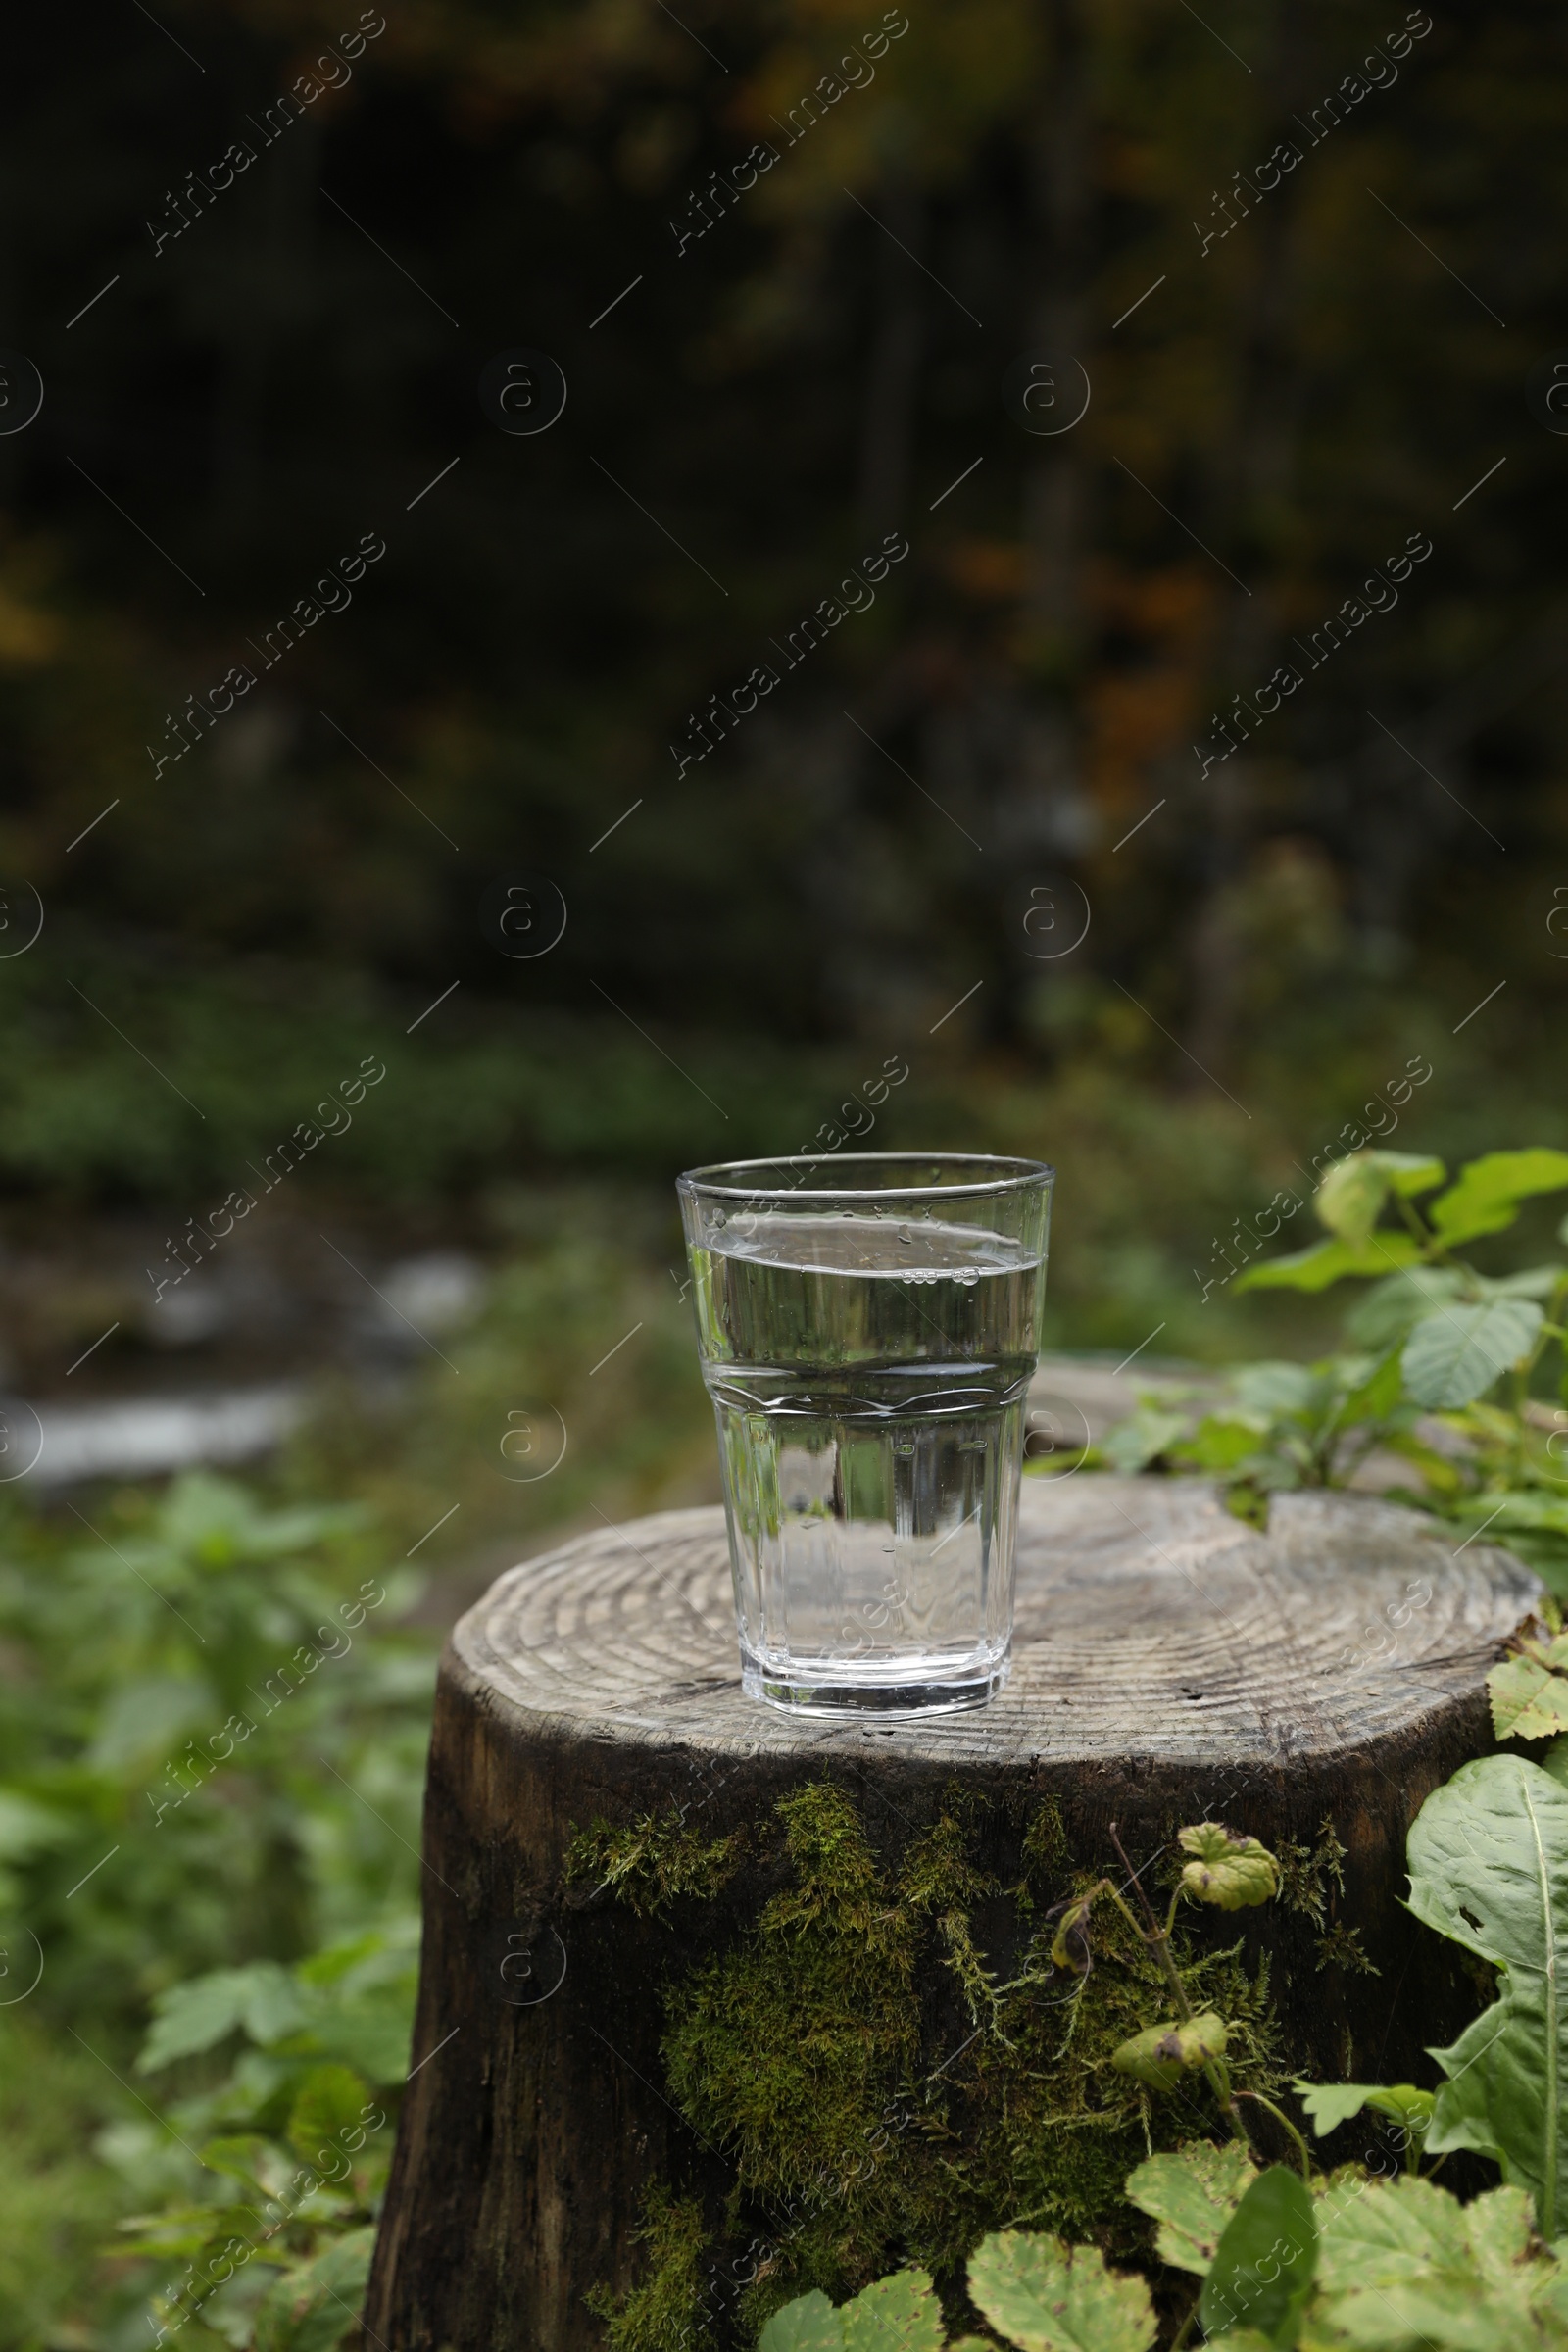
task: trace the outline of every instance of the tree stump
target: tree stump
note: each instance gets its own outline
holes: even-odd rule
[[[665,1986],[745,1936],[789,1875],[755,1847],[713,1899],[631,1910],[609,1887],[567,1884],[563,1867],[575,1831],[666,1818],[713,1841],[770,1819],[780,1797],[826,1781],[853,1797],[875,1853],[895,1858],[944,1808],[967,1799],[982,1860],[1015,1873],[1023,1821],[1054,1797],[1072,1867],[1116,1871],[1111,1823],[1140,1872],[1182,1823],[1216,1817],[1280,1848],[1312,1848],[1327,1818],[1345,1849],[1342,1890],[1319,1871],[1313,1904],[1201,1918],[1272,1958],[1272,1992],[1290,2064],[1328,2080],[1435,2080],[1422,2048],[1451,2035],[1478,1999],[1446,1947],[1402,1911],[1404,1835],[1429,1791],[1491,1742],[1484,1676],[1540,1593],[1535,1578],[1506,1552],[1472,1543],[1457,1556],[1445,1530],[1400,1507],[1331,1494],[1277,1497],[1266,1536],[1240,1522],[1199,1482],[1087,1476],[1023,1482],[1013,1676],[1005,1691],[983,1710],[904,1724],[792,1719],[741,1696],[723,1513],[708,1506],[584,1536],[503,1576],[455,1629],[440,1672],[424,1830],[424,1941],[413,2063],[367,2308],[368,2341],[400,2352],[570,2352],[605,2341],[587,2290],[624,2291],[647,2273],[638,2208],[650,2181],[676,2182],[717,2204],[734,2180],[727,2149],[692,2131],[672,2099],[662,2046]]]

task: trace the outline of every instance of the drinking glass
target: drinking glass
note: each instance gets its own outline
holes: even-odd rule
[[[835,1155],[830,1168],[805,1157],[702,1167],[678,1178],[702,1364],[717,1424],[745,1692],[813,1716],[871,1710],[886,1717],[982,1704],[1005,1684],[1011,1655],[1014,1544],[1027,1394],[1036,1367],[1054,1170],[1033,1160],[952,1153],[917,1155],[864,1152]]]

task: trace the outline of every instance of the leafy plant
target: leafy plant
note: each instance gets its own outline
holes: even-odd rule
[[[1412,1479],[1394,1495],[1507,1541],[1568,1597],[1568,1415],[1533,1396],[1555,1347],[1559,1389],[1568,1406],[1568,1266],[1555,1261],[1494,1277],[1455,1253],[1461,1246],[1505,1232],[1531,1198],[1568,1188],[1568,1152],[1537,1148],[1490,1153],[1466,1164],[1422,1215],[1418,1200],[1446,1182],[1440,1159],[1373,1150],[1358,1152],[1328,1169],[1313,1201],[1328,1237],[1292,1254],[1252,1265],[1235,1288],[1319,1291],[1348,1277],[1372,1284],[1347,1318],[1347,1349],[1309,1364],[1262,1361],[1242,1366],[1229,1378],[1225,1401],[1197,1409],[1179,1388],[1151,1391],[1132,1417],[1110,1432],[1098,1456],[1116,1469],[1138,1471],[1153,1463],[1218,1478],[1239,1515],[1262,1520],[1270,1494],[1298,1487],[1346,1487],[1373,1454],[1402,1457]]]
[[[1559,1956],[1568,1946],[1568,1788],[1541,1767],[1512,1755],[1486,1757],[1467,1765],[1427,1800],[1409,1834],[1410,1906],[1418,1918],[1499,1970],[1498,1997],[1450,2047],[1433,2053],[1448,2078],[1437,2094],[1427,2145],[1432,2152],[1468,2147],[1498,2161],[1505,2180],[1532,2191],[1543,2235],[1552,2237],[1568,2209],[1568,2149],[1564,2146],[1563,2090],[1568,2083],[1568,2006],[1558,1983]]]
[[[1260,2164],[1241,2122],[1241,2101],[1224,2077],[1224,2021],[1193,2010],[1168,1939],[1183,1895],[1231,1909],[1268,1899],[1279,1887],[1278,1864],[1256,1840],[1208,1822],[1180,1833],[1185,1862],[1163,1926],[1148,1906],[1141,1926],[1103,1879],[1066,1908],[1056,1931],[1057,1949],[1087,1970],[1094,1905],[1106,1894],[1161,1962],[1181,2020],[1135,2035],[1110,2061],[1158,2091],[1204,2072],[1234,2136],[1224,2146],[1200,2139],[1151,2156],[1126,2178],[1126,2200],[1155,2224],[1154,2253],[1200,2284],[1174,2340],[1184,2346],[1197,2327],[1234,2352],[1324,2352],[1352,2345],[1366,2352],[1568,2352],[1568,2239],[1555,2242],[1563,2182],[1564,2032],[1554,1963],[1568,1934],[1568,1786],[1524,1758],[1493,1756],[1465,1766],[1427,1800],[1409,1835],[1410,1905],[1420,1919],[1501,1972],[1498,1998],[1449,2049],[1433,2052],[1447,2078],[1435,2093],[1412,2085],[1295,2083],[1306,2117],[1321,2138],[1367,2110],[1388,2120],[1404,2150],[1404,2177],[1389,2180],[1367,2162],[1321,2173],[1287,2116],[1262,2099],[1298,2147],[1301,2169]],[[1023,2352],[1148,2352],[1157,2328],[1146,2281],[1108,2269],[1099,2248],[1007,2229],[985,2236],[967,2261],[967,2295],[1000,2339]],[[875,2287],[836,2310],[820,2291],[776,2311],[761,2334],[760,2352],[848,2352]],[[894,2341],[925,2352],[943,2341],[929,2277],[907,2271],[885,2282]],[[1423,2146],[1429,2158],[1466,2147],[1500,2163],[1505,2184],[1465,2205],[1419,2171]],[[951,2338],[951,2352],[982,2352],[979,2337]]]

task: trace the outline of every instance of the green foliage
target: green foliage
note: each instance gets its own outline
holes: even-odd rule
[[[1282,1892],[1321,1925],[1346,1853],[1328,1822],[1316,1848],[1289,1847],[1283,1867],[1253,1840],[1209,1822],[1184,1829],[1168,1918],[1140,1925],[1110,1881],[1082,1882],[1037,1933],[1022,1974],[1007,1985],[989,1982],[975,2039],[1006,2046],[1029,2032],[1030,1977],[1054,1921],[1057,1962],[1044,1981],[1071,1984],[1069,2041],[1085,2034],[1088,1988],[1141,1951],[1145,1977],[1181,2014],[1114,2044],[1097,2036],[1092,2063],[1103,2082],[1130,2071],[1160,2091],[1203,2074],[1233,2138],[1152,2150],[1124,2177],[1125,2205],[1155,2224],[1154,2252],[1171,2270],[1201,2281],[1179,2341],[1196,2321],[1238,2352],[1410,2351],[1419,2341],[1454,2352],[1568,2352],[1568,2281],[1552,2245],[1563,2076],[1552,1956],[1568,1919],[1568,1788],[1542,1768],[1498,1756],[1468,1765],[1428,1800],[1410,1834],[1411,1907],[1429,1925],[1501,1971],[1499,1997],[1451,2050],[1433,2053],[1449,2077],[1436,2094],[1413,2084],[1294,2084],[1314,2132],[1323,2137],[1365,2111],[1384,2118],[1404,2151],[1406,2177],[1396,2184],[1356,2164],[1315,2175],[1305,2142],[1263,2088],[1234,2086],[1230,2069],[1250,2029],[1234,2011],[1196,2005],[1209,1965],[1171,1941],[1182,1900]],[[1017,2352],[1149,2352],[1156,2327],[1146,2282],[1107,2267],[1106,2247],[986,2220],[1025,2203],[1027,2128],[1015,2113],[1009,2167],[987,2175],[946,2079],[939,2102],[908,2063],[922,2036],[917,2013],[888,1995],[908,1953],[914,1989],[924,1970],[903,1910],[977,1900],[991,1886],[967,1861],[951,1816],[912,1842],[892,1885],[842,1791],[817,1786],[779,1806],[796,1880],[763,1912],[769,1933],[796,1946],[843,1933],[856,1965],[834,1974],[821,1947],[808,1974],[781,1976],[796,2041],[773,2048],[757,2002],[766,1954],[762,1935],[675,1989],[666,2055],[689,2121],[744,2167],[725,2216],[783,2211],[787,2227],[768,2241],[766,2292],[741,2307],[768,2352],[870,2352],[885,2331],[914,2352],[936,2352],[944,2337],[928,2270],[906,2268],[875,2280],[873,2230],[851,2241],[845,2216],[870,2219],[865,2180],[882,2175],[884,2243],[926,2249],[931,2271],[953,2281],[966,2254],[969,2302]],[[837,2164],[816,2182],[840,2234],[832,2243],[805,2169],[787,2199],[757,2164],[782,2098],[798,2098],[802,2124],[820,2112],[842,2140],[864,2078],[845,2068],[850,2043],[871,2040],[849,1988],[870,1964],[884,1969],[888,2020],[905,2020],[904,2095],[966,2190],[938,2225],[918,2131],[884,2171],[885,2145],[846,2175]],[[1419,2173],[1423,2142],[1434,2157],[1462,2145],[1495,2157],[1510,2184],[1465,2206]],[[1298,2144],[1301,2171],[1259,2165],[1240,2110],[1269,2109]],[[704,2082],[720,2020],[735,2030],[729,2087]],[[657,2280],[606,2312],[627,2325]],[[748,2086],[760,2109],[740,2131],[737,2103]],[[984,2352],[979,2337],[957,2334],[948,2352]],[[665,2352],[671,2337],[612,2337]],[[1023,2082],[999,2068],[1009,2101]]]
[[[124,2016],[191,1974],[239,1967],[201,1996],[215,2016],[227,2003],[226,2031],[281,1992],[266,1964],[401,1914],[408,1900],[424,1737],[434,1668],[429,1641],[398,1631],[394,1620],[418,1589],[408,1569],[382,1574],[382,1548],[360,1512],[266,1508],[234,1482],[191,1473],[154,1500],[133,1492],[98,1503],[88,1525],[41,1526],[13,1511],[0,1538],[0,1634],[27,1663],[0,1719],[0,1836],[8,1891],[52,1956],[38,1999],[69,2012],[84,2003]]]
[[[1498,1997],[1450,2047],[1433,2052],[1448,2079],[1438,2091],[1427,2146],[1432,2153],[1468,2147],[1498,2161],[1505,2180],[1532,2191],[1543,2236],[1553,2237],[1568,2207],[1568,2149],[1564,2146],[1563,2086],[1568,2083],[1568,2012],[1558,1981],[1558,1955],[1568,1948],[1568,1788],[1525,1758],[1490,1756],[1464,1766],[1424,1803],[1409,1834],[1410,1907],[1420,1919],[1499,1971]]]
[[[1297,2341],[1316,2268],[1317,2229],[1310,2189],[1298,2175],[1277,2165],[1261,2172],[1247,2187],[1221,2236],[1200,2293],[1201,2323],[1210,2335],[1229,2335],[1244,2328],[1254,2329],[1278,2352],[1287,2352]]]
[[[1525,1740],[1554,1738],[1568,1730],[1568,1636],[1549,1632],[1545,1642],[1527,1634],[1515,1639],[1509,1655],[1491,1670],[1487,1679],[1495,1737]]]
[[[409,1571],[384,1572],[382,1544],[363,1511],[270,1504],[234,1481],[192,1474],[154,1497],[130,1491],[94,1498],[81,1517],[35,1521],[12,1501],[0,1530],[0,1631],[14,1674],[0,1725],[0,1867],[8,1915],[26,1921],[48,1956],[36,1993],[5,2022],[44,2098],[55,2034],[87,2071],[63,2103],[93,2151],[71,2171],[40,2145],[40,2180],[54,2182],[48,2228],[25,2233],[26,2205],[0,2180],[15,2239],[5,2311],[95,2310],[123,2331],[151,2305],[191,2352],[257,2342],[321,2352],[350,2327],[390,2153],[397,2093],[408,2072],[417,1938],[415,1855],[433,1645],[394,1622],[418,1590]],[[108,2278],[90,2281],[90,2252],[111,2239]],[[0,2318],[0,2345],[31,2344]]]
[[[1161,2261],[1200,2277],[1206,2274],[1222,2236],[1255,2174],[1257,2165],[1250,2150],[1234,2141],[1220,2147],[1206,2141],[1186,2142],[1176,2151],[1150,2157],[1129,2176],[1125,2190],[1130,2201],[1158,2224],[1155,2246]]]
[[[1237,1514],[1262,1525],[1270,1494],[1286,1489],[1348,1486],[1374,1454],[1408,1464],[1411,1483],[1389,1489],[1396,1498],[1507,1542],[1568,1597],[1568,1423],[1533,1396],[1546,1373],[1546,1350],[1558,1348],[1558,1376],[1568,1398],[1568,1266],[1553,1262],[1494,1276],[1450,1253],[1458,1244],[1505,1232],[1529,1199],[1568,1187],[1568,1152],[1543,1148],[1486,1154],[1468,1164],[1422,1217],[1414,1199],[1444,1179],[1441,1161],[1360,1151],[1333,1165],[1318,1188],[1315,1206],[1331,1237],[1310,1249],[1253,1265],[1236,1282],[1238,1291],[1283,1288],[1314,1292],[1349,1275],[1371,1283],[1346,1319],[1350,1349],[1307,1364],[1266,1361],[1243,1365],[1229,1377],[1227,1401],[1198,1413],[1170,1389],[1147,1393],[1136,1415],[1111,1432],[1098,1457],[1120,1469],[1163,1468],[1217,1477]],[[1392,1206],[1399,1224],[1376,1222]],[[1490,1399],[1506,1381],[1507,1402]]]
[[[1386,2115],[1406,2131],[1419,2134],[1429,2129],[1435,2094],[1408,2084],[1389,2086],[1358,2084],[1313,2085],[1298,2082],[1294,2086],[1317,2135],[1322,2138],[1365,2109]]]
[[[1467,1404],[1490,1390],[1509,1366],[1528,1357],[1544,1320],[1541,1306],[1525,1299],[1495,1299],[1483,1303],[1452,1303],[1424,1318],[1413,1328],[1400,1358],[1405,1387],[1414,1402],[1429,1407],[1454,1407]]]
[[[1480,2196],[1467,2208],[1435,2183],[1408,2178],[1393,2183],[1351,2178],[1330,2184],[1319,2207],[1319,2269],[1323,2320],[1336,2337],[1371,2352],[1399,2352],[1416,2342],[1454,2352],[1521,2352],[1521,2348],[1568,2343],[1562,2323],[1564,2282],[1558,2262],[1531,2248],[1529,2199],[1518,2189],[1504,2187]]]
[[[1228,2033],[1223,2019],[1208,2011],[1179,2022],[1148,2028],[1119,2045],[1110,2058],[1115,2069],[1152,2087],[1165,2092],[1177,2088],[1186,2075],[1201,2071],[1225,2053]]]
[[[1458,1180],[1432,1204],[1425,1224],[1408,1200],[1443,1179],[1443,1163],[1374,1151],[1357,1152],[1331,1167],[1319,1185],[1314,1206],[1336,1239],[1318,1250],[1253,1267],[1239,1278],[1239,1289],[1285,1285],[1315,1289],[1348,1275],[1388,1275],[1402,1264],[1448,1272],[1454,1285],[1409,1327],[1400,1360],[1405,1388],[1413,1402],[1449,1408],[1470,1403],[1490,1390],[1507,1368],[1533,1357],[1546,1318],[1519,1284],[1491,1284],[1471,1266],[1448,1258],[1457,1244],[1504,1230],[1513,1223],[1524,1199],[1568,1187],[1568,1153],[1540,1148],[1489,1153],[1465,1166]],[[1528,1279],[1545,1294],[1568,1296],[1568,1268],[1536,1269]],[[1389,1199],[1397,1199],[1405,1224],[1394,1232],[1376,1232],[1377,1220]]]
[[[1148,2290],[1141,2279],[1108,2274],[1102,2256],[1094,2247],[1068,2246],[1055,2238],[1008,2230],[987,2237],[969,2261],[969,2296],[1002,2337],[1024,2352],[1146,2352],[1154,2340],[1155,2325]]]
[[[775,2311],[766,2324],[759,2340],[759,2352],[842,2352],[844,2338],[840,2315],[825,2294],[815,2289]]]
[[[351,2230],[273,2283],[257,2308],[252,2343],[255,2352],[330,2352],[355,2328],[373,2251],[376,2230],[369,2227]]]
[[[1330,1232],[1357,1251],[1364,1250],[1389,1196],[1414,1198],[1443,1181],[1446,1171],[1442,1160],[1374,1149],[1356,1152],[1331,1165],[1320,1182],[1315,1204],[1320,1220]]]
[[[1195,1858],[1182,1867],[1181,1883],[1185,1890],[1199,1900],[1228,1911],[1252,1906],[1274,1898],[1279,1886],[1279,1866],[1274,1856],[1255,1838],[1232,1831],[1220,1824],[1207,1822],[1179,1831],[1180,1847]]]
[[[1445,1248],[1506,1229],[1513,1221],[1524,1199],[1568,1188],[1568,1152],[1539,1148],[1530,1150],[1492,1152],[1464,1167],[1457,1181],[1430,1206],[1431,1221]]]
[[[1025,1876],[1004,1887],[972,1858],[980,1817],[968,1803],[911,1837],[895,1864],[874,1853],[856,1808],[842,1788],[818,1783],[782,1799],[773,1817],[785,1881],[739,1941],[670,1984],[664,2051],[669,2094],[701,2140],[726,2155],[733,2177],[726,2227],[761,2230],[770,2253],[739,2303],[742,2323],[760,2326],[784,2296],[854,2293],[899,2259],[950,2278],[999,2214],[1046,2219],[1074,2231],[1106,2230],[1130,2251],[1132,2221],[1116,2224],[1117,2185],[1136,2156],[1177,2137],[1182,2118],[1149,2109],[1145,2091],[1111,2065],[1113,2051],[1170,2002],[1169,1965],[1179,1968],[1184,1999],[1213,2019],[1198,2033],[1215,2047],[1223,2011],[1228,2066],[1250,2084],[1277,2085],[1265,1971],[1244,1972],[1237,1949],[1204,1950],[1149,1936],[1092,1881],[1037,1915],[1064,1850],[1059,1813],[1048,1806],[1010,1832]],[[981,1902],[1016,1955],[1004,1976],[978,1945],[972,1918]],[[761,1824],[751,1833],[753,1860],[769,1869],[770,1832]],[[1072,1923],[1066,1966],[1051,1959],[1064,1918]],[[630,1900],[625,1883],[604,1886],[604,1899]]]

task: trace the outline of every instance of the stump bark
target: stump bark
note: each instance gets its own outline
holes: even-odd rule
[[[1278,1846],[1311,1844],[1328,1817],[1347,1851],[1338,1922],[1355,1927],[1372,1973],[1326,1958],[1323,1926],[1277,1903],[1243,1916],[1254,1947],[1272,1953],[1273,1990],[1292,2060],[1327,2080],[1434,2080],[1423,2046],[1450,2037],[1477,2006],[1450,1950],[1402,1911],[1404,1834],[1428,1792],[1492,1741],[1484,1676],[1540,1593],[1534,1577],[1504,1551],[1472,1544],[1457,1557],[1445,1531],[1399,1507],[1332,1494],[1277,1497],[1266,1536],[1239,1522],[1198,1482],[1083,1477],[1023,1482],[1014,1666],[1008,1690],[981,1711],[901,1725],[791,1719],[741,1696],[723,1514],[714,1507],[672,1512],[582,1538],[506,1574],[455,1629],[442,1665],[430,1759],[424,1838],[424,1942],[412,2069],[367,2306],[368,2340],[404,2352],[573,2352],[605,2340],[586,2290],[624,2290],[640,2276],[639,2197],[652,2179],[727,2184],[722,2151],[699,2142],[670,2100],[661,2050],[663,1986],[675,1972],[746,1932],[780,1880],[746,1864],[700,1915],[636,1916],[605,1892],[565,1887],[563,1863],[574,1830],[678,1813],[708,1839],[758,1822],[788,1792],[828,1780],[852,1793],[877,1850],[898,1851],[961,1786],[998,1824],[1054,1797],[1078,1865],[1114,1868],[1110,1823],[1140,1870],[1185,1822],[1216,1817]]]

